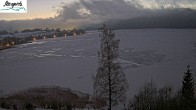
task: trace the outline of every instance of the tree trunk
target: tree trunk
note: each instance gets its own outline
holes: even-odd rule
[[[111,88],[111,75],[109,73],[109,110],[111,110],[111,101],[112,103],[111,94],[112,96],[111,91],[112,93]]]

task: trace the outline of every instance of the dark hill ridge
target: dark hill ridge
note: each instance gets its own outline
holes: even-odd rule
[[[98,24],[94,24],[82,27],[85,28],[87,30],[95,30],[102,26],[102,24],[106,24],[109,27],[113,29],[137,29],[154,28],[176,28],[180,29],[185,28],[185,29],[192,28],[196,28],[196,10],[188,9],[177,9],[173,10],[168,10],[168,12],[160,12],[156,14],[152,15],[139,17],[127,19],[116,20],[112,20],[106,21],[102,23]]]
[[[77,91],[72,91],[71,89],[55,86],[51,87],[43,86],[42,87],[38,87],[32,88],[8,95],[4,96],[4,98],[1,98],[0,103],[3,109],[4,108],[13,108],[13,106],[17,106],[17,108],[21,109],[26,107],[26,105],[30,105],[29,104],[35,107],[42,108],[50,108],[54,109],[55,108],[70,107],[83,108],[90,104],[93,106],[96,106],[94,105],[93,104],[93,98],[88,94]]]

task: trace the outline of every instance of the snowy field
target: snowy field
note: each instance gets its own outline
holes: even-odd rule
[[[14,48],[0,51],[0,89],[6,93],[14,92],[18,90],[26,89],[30,87],[41,86],[55,85],[73,89],[92,94],[93,88],[92,90],[93,83],[92,76],[96,74],[97,62],[97,52],[100,46],[100,39],[96,30],[83,35],[74,37],[66,37],[51,39],[40,40],[36,42],[27,44],[19,45]],[[129,97],[136,93],[139,88],[147,81],[153,80],[161,87],[165,85],[171,85],[176,89],[181,86],[183,75],[186,70],[186,66],[190,64],[194,74],[196,71],[196,55],[192,41],[196,41],[196,30],[170,29],[142,29],[140,30],[120,30],[116,31],[116,35],[120,40],[120,61],[125,71],[129,84],[129,88],[128,95]]]

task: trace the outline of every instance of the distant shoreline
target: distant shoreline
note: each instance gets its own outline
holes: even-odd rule
[[[39,30],[37,31],[36,29],[32,30],[27,29],[26,31],[25,29],[23,33],[10,33],[2,31],[3,33],[7,33],[6,34],[0,35],[0,51],[14,47],[15,47],[15,45],[25,44],[27,43],[31,43],[37,40],[51,38],[61,37],[66,36],[64,37],[68,36],[72,36],[81,35],[86,33],[87,32],[81,29],[65,30],[59,30],[61,29],[55,30],[48,30],[42,31],[44,30]]]
[[[3,47],[0,47],[0,51],[11,48],[16,47],[14,46],[7,46]]]

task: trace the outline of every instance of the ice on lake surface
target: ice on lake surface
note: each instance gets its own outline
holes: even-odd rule
[[[28,88],[30,87],[41,86],[55,85],[69,88],[92,94],[93,88],[92,90],[93,83],[92,76],[96,74],[97,64],[97,52],[100,46],[100,39],[98,31],[91,31],[86,34],[73,37],[69,36],[60,38],[39,40],[35,42],[26,44],[19,45],[14,48],[0,51],[0,89],[7,93]],[[186,70],[186,66],[190,64],[194,74],[195,73],[196,63],[196,54],[192,42],[196,40],[196,29],[139,29],[137,30],[116,30],[116,37],[120,39],[120,57],[118,60],[121,62],[126,74],[129,84],[129,89],[128,93],[130,96],[137,92],[138,89],[147,81],[153,80],[161,87],[165,85],[171,85],[175,88],[179,88],[181,86],[183,75]]]

